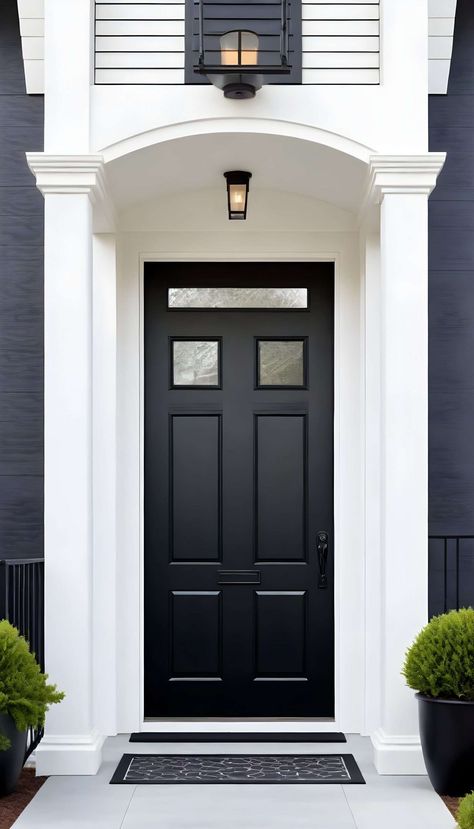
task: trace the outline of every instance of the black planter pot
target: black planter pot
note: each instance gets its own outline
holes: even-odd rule
[[[26,740],[27,736],[26,732],[19,732],[16,728],[14,721],[8,714],[0,713],[0,732],[10,740],[11,744],[10,748],[4,751],[0,751],[0,797],[10,794],[15,788],[23,766],[26,747]]]
[[[438,794],[459,797],[474,790],[474,702],[435,699],[417,694],[419,714],[420,735],[423,754],[428,774],[433,787]]]

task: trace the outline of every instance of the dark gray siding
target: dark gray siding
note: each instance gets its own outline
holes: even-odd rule
[[[448,152],[447,162],[430,201],[430,449],[430,533],[435,536],[474,534],[474,3],[470,0],[458,0],[453,56],[448,92],[446,96],[437,95],[430,98],[430,150]],[[449,606],[474,602],[474,544],[462,541],[459,549],[460,573],[457,572],[455,541],[447,544],[447,591],[445,596],[444,563],[444,542],[431,541],[430,602],[432,612],[442,610],[444,602]]]
[[[0,4],[0,558],[36,555],[43,553],[43,199],[26,164],[24,152],[43,149],[43,96],[26,96],[16,0],[3,0]]]

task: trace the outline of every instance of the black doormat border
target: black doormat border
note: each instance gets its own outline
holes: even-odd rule
[[[204,754],[124,754],[121,759],[111,779],[109,784],[140,785],[286,785],[344,785],[365,784],[365,780],[353,756],[348,754],[294,754],[290,755]],[[205,764],[206,760],[211,762],[248,758],[252,761],[261,760],[264,766],[265,760],[281,761],[282,765],[281,774],[288,773],[288,766],[296,760],[333,760],[337,758],[343,761],[349,779],[337,778],[335,771],[333,779],[324,776],[325,772],[324,767],[319,770],[321,777],[317,777],[318,769],[314,769],[314,776],[297,778],[293,776],[283,777],[275,777],[275,768],[269,769],[266,777],[264,768],[262,777],[250,777],[235,778],[235,769],[229,768],[229,777],[213,778],[202,778],[188,771],[186,777],[169,776],[158,779],[126,777],[132,763],[136,758],[142,761],[148,758],[162,760],[179,760],[185,762],[197,759]],[[172,775],[172,769],[166,773]],[[175,774],[180,774],[179,768]],[[309,774],[308,770],[302,770]],[[330,769],[326,772],[330,775]]]
[[[250,732],[156,732],[135,732],[130,735],[129,742],[134,743],[347,743],[346,736],[341,732],[333,732],[329,733],[319,732],[306,733],[296,732],[280,732],[266,733],[258,732],[254,733]]]

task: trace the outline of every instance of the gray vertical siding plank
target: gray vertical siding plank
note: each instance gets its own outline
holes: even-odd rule
[[[448,151],[447,162],[430,202],[429,220],[430,232],[430,284],[429,289],[430,333],[429,481],[430,533],[434,535],[474,535],[474,212],[474,5],[471,0],[458,0],[453,55],[448,94],[430,96],[430,149]],[[431,541],[429,602],[431,613],[439,612],[443,604],[443,590],[447,590],[448,607],[455,601],[452,571],[456,556],[448,549],[447,585],[442,584],[438,552]],[[474,604],[474,542],[459,542],[459,600],[461,604]]]
[[[4,0],[0,5],[0,558],[42,555],[43,551],[43,201],[26,164],[25,151],[43,150],[43,97],[26,95],[16,0]]]

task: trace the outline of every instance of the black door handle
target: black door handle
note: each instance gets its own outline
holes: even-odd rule
[[[320,531],[317,535],[317,549],[319,565],[319,572],[318,589],[327,589],[328,585],[328,580],[326,572],[328,553],[328,533],[325,531]]]

